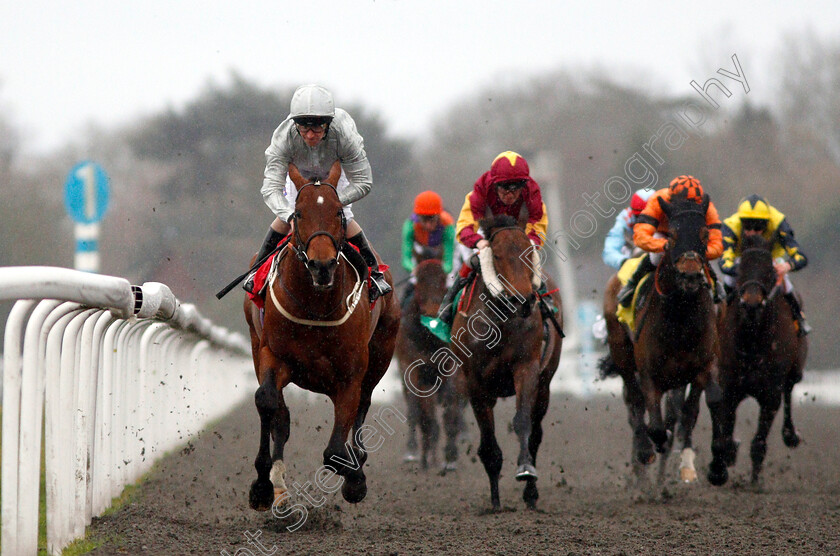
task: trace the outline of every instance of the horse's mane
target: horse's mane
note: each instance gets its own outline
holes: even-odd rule
[[[517,220],[511,216],[502,214],[488,217],[480,220],[479,225],[484,231],[487,238],[490,238],[496,229],[508,227],[514,227],[518,225]]]

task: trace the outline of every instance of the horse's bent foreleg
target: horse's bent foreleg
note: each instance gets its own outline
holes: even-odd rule
[[[471,396],[471,403],[480,431],[481,436],[478,454],[484,466],[490,482],[492,508],[497,511],[500,507],[498,483],[503,461],[503,455],[495,437],[495,426],[493,408],[496,399],[491,400],[476,396]]]

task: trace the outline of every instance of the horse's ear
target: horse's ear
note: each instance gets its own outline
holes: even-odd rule
[[[288,173],[289,177],[299,191],[306,183],[307,183],[294,163],[290,163],[288,167]]]
[[[657,197],[660,207],[665,214],[670,220],[672,212],[671,204],[662,197]]]
[[[341,165],[339,160],[336,160],[332,165],[329,172],[328,176],[323,180],[323,183],[327,183],[333,186],[333,187],[337,187],[338,183],[341,173]]]
[[[704,214],[706,213],[710,203],[710,198],[708,194],[704,192],[701,205],[702,207],[702,211]]]

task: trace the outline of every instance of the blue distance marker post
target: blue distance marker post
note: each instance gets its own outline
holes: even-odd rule
[[[72,168],[67,177],[65,185],[65,206],[70,216],[76,224],[75,229],[76,249],[74,266],[76,270],[91,272],[99,272],[99,250],[98,246],[99,224],[107,209],[109,200],[109,179],[103,168],[99,164],[89,161],[83,161]]]

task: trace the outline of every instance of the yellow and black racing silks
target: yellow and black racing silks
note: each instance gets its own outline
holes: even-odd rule
[[[743,229],[742,220],[764,220],[768,222],[762,235],[764,239],[771,243],[773,259],[783,258],[792,265],[791,271],[799,270],[807,265],[807,260],[794,237],[794,233],[786,219],[785,215],[771,205],[763,198],[757,195],[750,195],[740,201],[737,212],[724,220],[722,227],[724,250],[719,263],[721,271],[729,275],[736,276],[738,268],[737,260],[741,252],[740,241]]]

